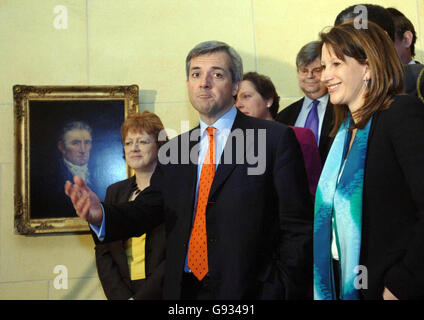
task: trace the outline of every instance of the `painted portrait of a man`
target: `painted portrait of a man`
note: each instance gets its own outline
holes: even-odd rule
[[[56,102],[32,102],[31,130],[32,134],[31,142],[32,152],[31,156],[30,201],[31,219],[56,218],[75,218],[75,212],[70,201],[63,192],[63,187],[66,180],[72,181],[73,177],[77,175],[83,177],[90,187],[98,192],[100,199],[104,198],[106,187],[113,182],[126,178],[126,167],[122,155],[122,146],[120,140],[120,126],[124,119],[124,110],[122,102],[116,101],[109,102],[95,101],[63,101]]]
[[[63,175],[64,181],[68,180],[72,181],[73,176],[78,175],[85,178],[88,184],[94,187],[94,179],[95,179],[89,169],[90,152],[93,144],[92,131],[91,127],[87,124],[81,121],[73,121],[68,123],[64,126],[57,145],[63,157],[59,162],[61,175]]]

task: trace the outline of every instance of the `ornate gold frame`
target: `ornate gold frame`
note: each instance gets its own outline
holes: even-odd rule
[[[124,100],[125,104],[124,116],[125,118],[130,114],[138,112],[139,90],[138,85],[122,86],[36,86],[16,85],[13,87],[14,105],[15,165],[15,181],[14,192],[15,210],[14,221],[15,233],[24,235],[52,233],[79,232],[85,232],[89,231],[88,224],[77,217],[73,218],[59,218],[31,219],[29,201],[30,197],[30,181],[31,175],[29,162],[31,153],[29,141],[30,137],[29,118],[29,101],[34,100],[62,101],[65,100]],[[127,166],[127,176],[129,176],[129,170]]]

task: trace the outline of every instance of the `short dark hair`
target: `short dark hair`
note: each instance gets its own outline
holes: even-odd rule
[[[361,13],[355,13],[355,8],[359,6],[364,6],[367,10],[368,20],[375,23],[381,27],[382,29],[386,31],[393,42],[395,41],[395,27],[394,22],[392,16],[388,10],[383,7],[378,5],[366,4],[357,4],[346,8],[337,15],[334,25],[336,26],[346,21],[357,17]]]
[[[250,81],[253,85],[258,93],[266,100],[272,98],[273,102],[269,109],[271,116],[275,119],[277,115],[279,107],[279,102],[280,98],[277,93],[274,85],[269,77],[255,72],[248,72],[243,75],[243,81]]]
[[[227,44],[223,42],[217,41],[207,41],[199,44],[194,47],[189,53],[186,58],[186,76],[188,80],[189,76],[191,60],[192,59],[198,56],[204,55],[216,52],[226,52],[230,58],[229,67],[230,72],[232,76],[232,81],[233,83],[241,81],[243,76],[243,66],[242,59],[238,53],[231,47]]]
[[[407,30],[411,32],[413,36],[412,41],[410,48],[411,52],[411,56],[414,57],[415,55],[415,45],[416,39],[417,39],[415,30],[413,25],[409,19],[401,12],[395,8],[390,7],[386,9],[392,14],[395,28],[395,35],[400,39],[402,39],[404,34]]]

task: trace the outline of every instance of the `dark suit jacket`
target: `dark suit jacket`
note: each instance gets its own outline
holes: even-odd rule
[[[161,299],[162,295],[162,282],[165,269],[165,260],[166,238],[164,225],[162,224],[146,235],[146,240],[145,251],[146,257],[145,261],[146,277],[143,281],[142,285],[138,291],[134,292],[131,285],[128,263],[123,241],[121,240],[105,244],[97,243],[95,247],[96,263],[99,277],[107,299],[128,299],[133,296],[136,300]],[[135,182],[135,175],[131,178],[115,183],[108,187],[106,194],[105,203],[112,204],[127,202],[131,194],[131,187]]]
[[[73,181],[73,176],[66,166],[62,157],[42,166],[34,167],[31,183],[31,218],[75,218],[75,211],[71,201],[64,193],[64,185],[67,180]],[[100,189],[96,187],[96,192]],[[88,187],[93,188],[91,184]],[[90,174],[92,172],[89,167]],[[102,197],[99,192],[99,197]]]
[[[396,97],[389,109],[379,112],[374,115],[369,138],[364,180],[361,264],[367,268],[368,274],[368,290],[362,290],[363,298],[368,299],[381,299],[384,286],[388,287],[391,292],[400,299],[424,299],[424,135],[424,107],[415,97],[404,95]]]
[[[329,135],[330,132],[333,126],[333,106],[329,100],[328,101],[321,129],[319,146],[320,156],[323,164],[324,164],[332,143],[333,139]],[[301,110],[304,98],[302,98],[282,110],[278,114],[276,119],[277,121],[290,126],[294,126],[297,119]]]
[[[261,146],[257,138],[253,141],[246,141],[246,149],[236,148],[229,137],[212,185],[206,212],[206,220],[210,285],[216,299],[303,298],[310,293],[312,278],[312,232],[313,212],[301,152],[292,129],[278,123],[249,117],[238,111],[231,134],[245,134],[249,128],[257,136],[258,129],[266,129]],[[192,130],[171,140],[160,151],[177,146],[180,152],[170,154],[179,158],[168,164],[158,164],[149,187],[132,203],[115,206],[105,204],[106,241],[142,234],[163,221],[166,223],[167,241],[166,269],[164,283],[164,299],[177,299],[181,298],[181,286],[193,217],[197,170],[197,165],[187,159],[189,154],[198,155],[199,130]],[[258,155],[258,147],[264,147],[259,154],[263,161],[264,173],[260,175],[247,175],[247,168],[257,166],[246,156],[253,151]]]
[[[420,83],[418,83],[418,77],[420,73],[424,68],[424,64],[419,64],[405,65],[404,64],[405,74],[405,92],[408,94],[415,95],[413,96],[418,96],[417,88],[417,84],[419,86],[421,94],[424,94],[424,79],[421,79]]]

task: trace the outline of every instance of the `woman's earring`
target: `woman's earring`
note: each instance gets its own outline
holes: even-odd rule
[[[365,80],[365,85],[366,89],[368,89],[369,83],[370,80],[368,79]]]

